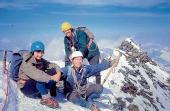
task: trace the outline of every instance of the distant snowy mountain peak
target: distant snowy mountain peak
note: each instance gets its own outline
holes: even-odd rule
[[[124,40],[132,44],[136,49],[140,50],[140,48],[131,38],[127,38]]]
[[[134,62],[146,63],[149,62],[154,65],[156,65],[156,63],[148,56],[147,52],[145,52],[140,48],[138,44],[135,43],[132,39],[128,38],[123,41],[122,42],[120,46],[118,47],[120,51],[122,51],[126,52],[126,56],[128,56],[128,59],[132,59],[131,62],[133,61]]]

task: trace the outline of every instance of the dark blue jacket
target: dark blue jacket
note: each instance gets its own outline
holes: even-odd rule
[[[75,70],[74,67],[68,66],[65,67],[61,69],[62,73],[63,73],[64,77],[66,80],[67,84],[69,87],[70,88],[69,91],[71,91],[75,89],[75,85],[76,83],[74,81],[73,77],[71,73],[72,73],[72,68],[74,69],[76,74],[75,74],[77,78],[78,81],[81,81],[80,84],[82,86],[87,84],[87,78],[91,77],[92,76],[93,76],[99,72],[104,70],[110,67],[110,62],[106,60],[103,60],[101,64],[93,65],[83,65],[79,71]]]

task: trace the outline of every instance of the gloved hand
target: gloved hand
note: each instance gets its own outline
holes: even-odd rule
[[[56,87],[60,89],[64,89],[64,81],[59,81],[56,83]]]
[[[92,105],[91,111],[101,111],[94,102]]]

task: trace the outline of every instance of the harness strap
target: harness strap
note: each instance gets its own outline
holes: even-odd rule
[[[79,71],[82,73],[80,81],[77,80],[75,69],[72,67],[70,67],[70,74],[72,75],[75,85],[76,90],[75,90],[77,93],[85,98],[86,98],[86,94],[85,94],[89,86],[89,84],[84,84],[86,85],[81,86],[81,83],[83,79],[85,72],[86,72],[84,67]]]

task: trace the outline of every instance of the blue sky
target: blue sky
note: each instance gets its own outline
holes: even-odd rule
[[[170,0],[105,0],[37,0],[39,1],[31,0],[0,0],[0,49],[28,49],[32,41],[38,40],[42,40],[46,45],[48,50],[54,51],[56,46],[58,50],[63,48],[63,34],[60,30],[60,26],[62,22],[66,21],[70,22],[74,26],[86,26],[94,32],[96,41],[101,45],[106,44],[108,41],[109,43],[108,47],[113,47],[117,45],[119,41],[127,37],[132,37],[136,41],[142,45],[142,47],[149,51],[152,55],[156,49],[159,49],[159,55],[164,54],[169,51],[170,45],[169,43],[170,39]],[[170,61],[166,57],[166,61]],[[50,45],[54,43],[54,46]],[[169,53],[165,55],[168,56]]]

